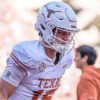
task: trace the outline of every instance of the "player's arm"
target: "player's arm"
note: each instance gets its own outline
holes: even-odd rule
[[[0,100],[8,100],[8,99],[12,94],[16,88],[17,86],[18,88],[18,86],[23,79],[26,75],[26,73],[25,69],[24,69],[13,61],[14,60],[10,57],[7,62],[7,65],[1,77],[0,82]]]
[[[84,80],[81,80],[78,86],[77,91],[77,100],[97,100],[97,89],[95,85],[91,80],[87,79],[82,79]]]
[[[16,87],[11,84],[10,84],[7,82],[1,79],[0,80],[0,100],[8,100],[8,98],[14,91]]]
[[[18,88],[18,86],[24,78],[26,75],[26,70],[23,64],[22,63],[23,60],[24,62],[23,57],[26,61],[28,59],[25,59],[25,54],[26,56],[25,52],[22,52],[26,50],[22,50],[21,47],[22,46],[15,46],[11,53],[11,54],[7,60],[7,66],[6,66],[4,71],[1,77],[0,82],[0,100],[7,100],[12,94],[16,88],[17,86]]]

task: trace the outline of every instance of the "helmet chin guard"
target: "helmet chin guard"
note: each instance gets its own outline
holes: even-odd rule
[[[73,9],[68,5],[62,2],[50,2],[46,4],[41,8],[40,8],[39,12],[35,26],[36,30],[39,31],[40,34],[42,39],[47,43],[49,44],[47,45],[46,45],[42,43],[44,46],[55,49],[58,52],[63,53],[67,50],[68,52],[73,48],[75,43],[73,39],[74,34],[80,30],[78,29],[77,28],[77,21],[75,13]],[[53,30],[54,28],[63,30],[64,31],[69,32],[73,35],[70,36],[70,40],[66,41],[65,40],[65,44],[61,44],[56,41],[56,39],[59,39],[54,35]]]

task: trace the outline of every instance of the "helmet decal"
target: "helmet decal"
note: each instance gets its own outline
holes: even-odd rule
[[[48,16],[47,14],[48,19],[51,15],[51,14],[55,14],[57,12],[62,12],[60,11],[55,11],[50,9],[46,6],[45,6],[47,8]]]

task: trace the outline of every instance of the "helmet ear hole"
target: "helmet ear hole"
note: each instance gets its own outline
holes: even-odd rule
[[[43,35],[41,31],[39,32],[39,36],[43,37]]]

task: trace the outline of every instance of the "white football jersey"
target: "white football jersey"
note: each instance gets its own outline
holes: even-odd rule
[[[15,86],[16,88],[12,95],[10,96],[8,100],[50,100],[55,91],[59,86],[60,80],[66,69],[71,66],[72,60],[72,52],[68,53],[66,52],[65,54],[60,60],[57,64],[54,64],[53,60],[46,55],[44,48],[39,41],[40,40],[35,40],[37,41],[25,41],[18,44],[14,46],[14,47],[11,53],[9,58],[7,60],[7,67],[6,67],[4,72],[1,78],[7,82]]]

